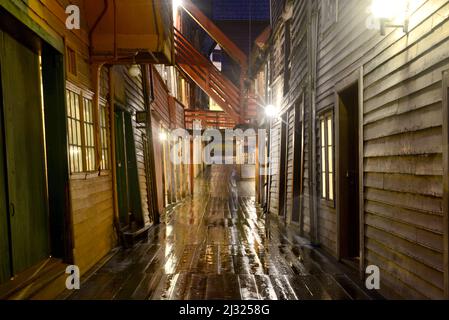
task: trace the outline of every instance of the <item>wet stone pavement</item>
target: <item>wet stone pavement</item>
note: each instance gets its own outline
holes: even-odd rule
[[[272,218],[268,224],[268,239],[263,214],[256,206],[249,185],[240,184],[238,206],[233,205],[229,192],[229,183],[232,167],[214,166],[208,170],[203,178],[197,180],[194,197],[185,201],[165,217],[165,222],[151,230],[148,241],[137,245],[131,249],[121,249],[106,263],[81,284],[81,289],[68,297],[70,299],[141,299],[208,300],[212,299],[229,300],[285,299],[292,300],[369,299],[368,294],[352,280],[343,274],[339,265],[330,258],[309,246],[306,240],[300,238],[294,230],[285,227]],[[236,212],[229,209],[236,207]]]

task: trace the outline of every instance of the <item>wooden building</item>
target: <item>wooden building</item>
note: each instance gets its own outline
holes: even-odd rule
[[[160,170],[171,162],[163,158],[175,142],[161,139],[161,131],[184,126],[184,109],[190,105],[190,84],[186,77],[174,72],[171,86],[177,90],[171,90],[152,64],[174,65],[172,4],[164,1],[112,1],[54,0],[44,1],[0,0],[0,62],[1,66],[0,135],[0,298],[51,298],[65,288],[65,267],[70,264],[78,266],[83,277],[119,244],[126,244],[141,232],[156,222],[166,209],[190,194],[190,170],[184,166]],[[81,25],[79,29],[67,29],[68,5],[76,5],[79,9]]]
[[[265,59],[258,63],[258,73],[254,73],[255,86],[266,83],[259,98],[260,103],[276,105],[281,115],[272,121],[271,150],[273,174],[270,179],[268,204],[271,213],[280,217],[288,223],[297,224],[304,235],[343,262],[355,268],[364,279],[366,266],[377,265],[381,272],[381,293],[388,298],[418,298],[437,299],[448,298],[449,291],[448,236],[448,106],[449,2],[444,0],[401,1],[401,27],[378,28],[381,21],[372,14],[372,0],[285,1],[272,1],[272,32],[268,48],[259,52]]]

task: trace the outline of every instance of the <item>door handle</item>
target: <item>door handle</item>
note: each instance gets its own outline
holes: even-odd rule
[[[13,203],[10,203],[10,213],[11,217],[14,217],[15,215],[15,207]]]

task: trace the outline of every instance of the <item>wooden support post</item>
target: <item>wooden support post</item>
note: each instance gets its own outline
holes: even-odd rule
[[[95,165],[96,171],[97,169],[100,175],[101,166],[101,146],[100,121],[99,115],[100,101],[100,81],[101,69],[103,65],[102,63],[92,63],[91,66],[91,76],[92,86],[94,90],[93,105],[93,112],[94,128],[96,149],[95,158]]]
[[[449,300],[449,70],[443,73],[443,228],[444,232],[443,237],[443,255],[444,291],[444,297]]]
[[[190,141],[190,191],[192,197],[194,194],[194,157],[194,140],[193,136]]]

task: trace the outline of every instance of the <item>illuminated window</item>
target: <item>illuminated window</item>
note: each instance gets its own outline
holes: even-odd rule
[[[67,91],[67,103],[68,125],[68,137],[69,151],[70,169],[71,173],[78,173],[83,171],[82,141],[81,130],[81,120],[80,99],[80,95],[76,93],[71,91]]]
[[[88,98],[83,98],[83,107],[84,115],[83,122],[85,142],[84,147],[85,145],[85,154],[86,164],[85,171],[89,172],[95,170],[95,139],[94,130],[93,109],[92,100],[86,99]]]
[[[334,150],[333,127],[333,122],[332,113],[324,114],[320,119],[320,143],[321,165],[321,198],[332,201],[334,200],[334,194],[335,190],[334,185]]]
[[[108,115],[109,115],[107,107],[105,104],[101,104],[100,107],[100,122],[101,144],[101,169],[104,170],[109,170],[110,168],[109,153],[109,126]]]
[[[73,173],[90,172],[95,170],[96,158],[95,160],[96,149],[94,127],[93,105],[91,99],[83,96],[81,92],[75,92],[76,90],[67,89],[67,104],[68,126],[68,138],[69,152],[70,172]]]

